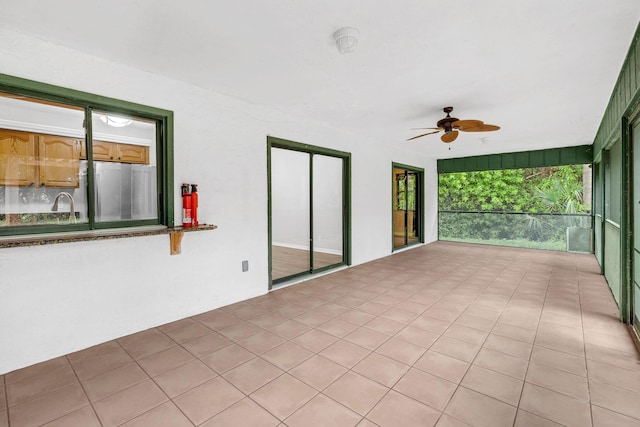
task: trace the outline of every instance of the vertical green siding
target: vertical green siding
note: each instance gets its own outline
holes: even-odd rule
[[[640,100],[640,25],[637,29],[626,58],[624,62],[613,92],[594,141],[594,153],[600,153],[615,136],[620,130],[621,117],[634,109]]]

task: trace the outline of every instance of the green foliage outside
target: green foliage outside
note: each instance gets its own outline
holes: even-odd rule
[[[567,229],[573,227],[590,227],[590,218],[576,214],[589,214],[589,207],[583,200],[583,165],[441,174],[439,178],[439,239],[472,242],[480,242],[510,246],[533,247],[548,249],[566,248]]]

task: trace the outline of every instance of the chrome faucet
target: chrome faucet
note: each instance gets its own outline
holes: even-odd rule
[[[71,223],[73,218],[74,223],[75,221],[75,211],[74,200],[71,194],[67,192],[61,192],[56,195],[56,196],[54,200],[54,203],[51,209],[51,211],[56,212],[58,211],[58,204],[59,200],[62,196],[66,196],[69,200],[70,207],[69,218],[69,222]]]

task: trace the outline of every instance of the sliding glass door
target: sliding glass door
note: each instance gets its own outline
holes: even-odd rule
[[[348,263],[348,200],[349,154],[341,152],[269,138],[269,158],[270,266],[271,284],[277,284],[299,276],[314,273]]]
[[[423,242],[423,223],[422,225],[423,211],[422,193],[424,169],[415,168],[393,163],[393,198],[392,202],[393,218],[393,249],[397,249],[418,243]]]

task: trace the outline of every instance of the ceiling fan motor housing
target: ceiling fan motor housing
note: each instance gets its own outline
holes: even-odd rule
[[[450,114],[453,110],[453,107],[446,107],[442,110],[447,114],[445,118],[442,119],[437,122],[437,127],[442,128],[445,132],[446,133],[450,133],[454,129],[452,125],[453,122],[459,121],[459,119],[454,117],[451,117]]]

